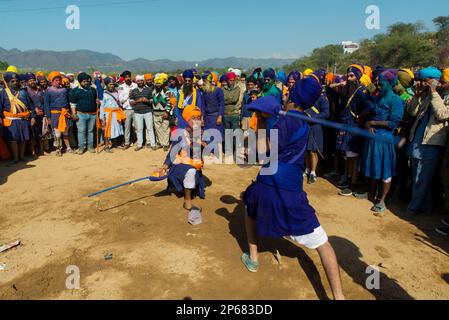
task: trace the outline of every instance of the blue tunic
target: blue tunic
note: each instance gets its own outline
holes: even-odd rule
[[[179,109],[178,104],[179,104],[180,96],[179,96],[174,110],[174,114],[176,117],[178,121],[178,126],[176,126],[180,129],[184,129],[187,127],[187,123],[184,120],[182,116],[182,109]],[[202,95],[200,91],[194,88],[193,90],[196,90],[197,94],[196,99],[196,106],[200,108],[202,112],[203,115],[204,113],[204,104]],[[193,94],[186,100],[188,101],[185,100],[182,102],[184,106],[185,107],[191,104],[193,100]]]
[[[35,114],[36,112],[36,109],[40,109],[42,112],[44,109],[44,98],[45,90],[34,90],[29,87],[27,87],[27,92],[31,99],[33,103],[34,109]],[[43,119],[44,115],[37,115],[36,113],[35,117],[35,123],[31,131],[34,136],[34,138],[41,138],[42,136]]]
[[[345,97],[342,102],[342,110],[340,110],[339,117],[340,122],[352,126],[358,126],[357,119],[353,116],[356,115],[357,116],[364,112],[372,110],[374,108],[372,102],[368,96],[363,92],[363,87],[355,92],[353,100],[349,101],[350,97]],[[350,151],[359,154],[363,146],[363,138],[354,134],[350,133],[346,131],[341,131],[337,133],[336,150],[341,152]]]
[[[55,129],[57,129],[59,120],[60,114],[51,114],[51,110],[56,110],[60,111],[63,108],[69,109],[68,92],[66,88],[61,88],[49,87],[46,91],[44,97],[44,111],[47,118],[51,120],[51,126]],[[72,125],[71,119],[67,119],[68,126]]]
[[[388,144],[378,140],[372,139],[365,139],[361,160],[359,163],[359,169],[366,177],[378,180],[386,180],[396,175],[396,149],[394,144]],[[384,96],[377,97],[374,101],[374,114],[367,120],[376,121],[388,121],[388,128],[382,127],[374,127],[377,134],[390,137],[393,141],[393,133],[402,119],[404,114],[404,103],[402,99],[391,91]]]
[[[253,116],[254,112],[255,111],[248,110],[248,105],[252,102],[249,94],[247,90],[244,94],[243,101],[242,114],[242,118],[249,118]]]
[[[5,125],[4,129],[5,139],[8,141],[29,141],[31,134],[31,128],[30,124],[29,119],[18,119],[16,120],[12,120],[11,125],[7,127]],[[24,103],[27,108],[31,113],[30,118],[35,117],[34,108],[31,100],[26,90],[20,90],[18,95],[18,99]],[[11,107],[9,99],[7,94],[5,90],[0,90],[0,112],[2,115],[4,111],[11,112]],[[16,92],[11,88],[11,92],[14,96]]]
[[[203,92],[204,106],[204,115],[203,113],[204,121],[204,130],[212,129],[216,129],[221,132],[222,136],[224,136],[224,126],[223,124],[219,126],[216,124],[217,116],[224,116],[224,97],[222,89],[217,87],[214,91],[208,92]]]
[[[291,117],[281,117],[273,127],[278,130],[278,170],[274,175],[268,176],[258,175],[257,181],[248,187],[244,194],[243,198],[249,216],[256,220],[257,232],[259,236],[276,238],[286,236],[299,236],[309,234],[320,226],[314,210],[309,204],[306,193],[302,189],[303,182],[304,154],[306,148],[308,136],[308,126],[303,120]]]
[[[307,147],[307,151],[312,151],[317,152],[315,151],[323,152],[323,127],[319,124],[315,124],[311,123],[309,133]],[[330,116],[330,105],[327,97],[324,93],[318,99],[315,104],[315,110],[311,108],[304,111],[313,118],[320,119],[328,119]]]
[[[169,167],[168,178],[168,189],[174,189],[178,192],[182,192],[184,189],[184,181],[187,171],[191,169],[196,169],[192,166],[187,164],[174,164],[171,156],[174,156],[175,151],[171,151],[174,149],[178,151],[177,148],[184,148],[185,146],[183,140],[180,139],[172,142],[171,147],[166,157],[164,164]],[[198,196],[202,199],[206,198],[205,197],[205,188],[206,186],[202,171],[198,170],[197,169],[195,177],[195,188],[192,193],[192,197]],[[191,159],[194,156],[193,147],[191,147],[190,152]]]

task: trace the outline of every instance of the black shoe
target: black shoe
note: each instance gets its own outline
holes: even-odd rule
[[[436,232],[444,236],[449,236],[449,226],[444,226],[446,227],[439,227],[435,229]]]
[[[136,146],[134,150],[134,151],[138,152],[136,151],[139,151],[143,149],[143,147],[140,147]]]
[[[353,192],[351,188],[345,188],[339,192],[339,195],[342,196],[348,197],[353,195]]]
[[[338,181],[337,186],[338,188],[343,189],[347,189],[349,186],[349,179],[344,177],[343,177]]]
[[[442,220],[441,218],[441,223],[445,225],[445,226],[449,226],[449,218],[443,218]]]
[[[317,182],[317,176],[313,174],[310,174],[308,178],[308,182],[306,183],[310,184],[313,184]]]

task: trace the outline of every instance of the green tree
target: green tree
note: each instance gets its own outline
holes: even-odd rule
[[[5,70],[7,69],[9,65],[8,63],[4,61],[0,61],[0,70]]]
[[[413,23],[397,23],[392,25],[388,28],[386,33],[376,35],[370,39],[364,39],[360,41],[360,46],[359,50],[351,54],[343,54],[343,48],[339,45],[330,45],[316,49],[309,55],[301,58],[285,68],[289,71],[296,70],[303,70],[306,68],[318,69],[317,68],[333,67],[334,63],[338,65],[337,72],[344,72],[348,65],[355,63],[359,63],[372,66],[382,65],[388,68],[413,67],[418,67],[438,64],[438,60],[444,61],[446,64],[449,52],[447,45],[449,41],[449,16],[434,18],[434,22],[439,28],[438,32],[425,32],[424,26],[421,22]]]
[[[449,16],[440,16],[432,20],[438,29],[436,33],[436,40],[439,52],[439,64],[443,67],[448,66],[449,62]]]

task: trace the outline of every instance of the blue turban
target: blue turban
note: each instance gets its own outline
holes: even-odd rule
[[[36,81],[36,77],[35,74],[34,74],[30,72],[29,72],[25,74],[25,78],[27,82],[29,80],[31,79],[35,79]]]
[[[24,74],[19,74],[18,77],[19,81],[23,81],[27,80],[26,77],[26,75]]]
[[[285,85],[287,82],[287,77],[285,72],[281,70],[279,71],[278,71],[276,76],[277,80],[278,80]]]
[[[380,74],[379,78],[381,81],[385,81],[389,83],[390,85],[394,87],[397,83],[398,78],[397,77],[394,73],[389,70],[387,70]]]
[[[276,74],[274,69],[270,68],[266,69],[263,73],[263,77],[265,78],[269,78],[273,80],[276,78]]]
[[[363,74],[362,72],[359,68],[352,66],[350,66],[347,70],[348,73],[351,73],[349,72],[355,73],[354,74],[359,81]]]
[[[224,75],[220,77],[220,82],[222,83],[227,81],[228,79],[226,75]]]
[[[211,76],[211,71],[207,70],[206,70],[203,75],[202,78],[204,80],[206,80],[207,79],[210,74]]]
[[[105,85],[108,86],[114,79],[111,77],[107,77],[103,80]]]
[[[422,80],[423,79],[435,79],[439,80],[441,78],[442,74],[442,72],[438,69],[434,67],[429,67],[419,71],[418,75],[418,79]]]
[[[373,71],[372,73],[373,77],[373,79],[375,79],[379,77],[381,73],[382,73],[387,70],[382,66],[376,66],[376,67]]]
[[[189,79],[193,79],[194,77],[194,75],[193,70],[185,70],[182,75],[184,79],[189,78]]]
[[[290,78],[291,78],[295,81],[297,81],[301,79],[301,75],[300,72],[296,71],[291,71],[293,72],[290,72],[287,78],[289,82]]]
[[[8,83],[13,79],[18,79],[18,77],[17,73],[11,72],[6,72],[4,75],[4,81]]]
[[[317,76],[321,84],[324,84],[326,79],[326,70],[324,69],[319,69],[313,72],[313,74]]]
[[[80,72],[82,73],[78,74],[77,79],[79,83],[80,81],[80,83],[85,80],[90,80],[92,79],[91,76],[84,72]]]
[[[290,96],[291,101],[304,109],[307,109],[313,106],[318,98],[319,98],[322,92],[322,86],[312,77],[307,77],[307,78],[297,81],[291,91]]]
[[[278,99],[277,99],[273,96],[266,96],[258,99],[254,101],[247,105],[247,109],[249,110],[262,112],[271,115],[276,115],[280,112],[282,107]]]

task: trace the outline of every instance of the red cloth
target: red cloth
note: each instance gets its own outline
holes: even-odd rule
[[[235,79],[236,77],[236,75],[232,72],[230,72],[226,74],[227,79],[230,80]]]

